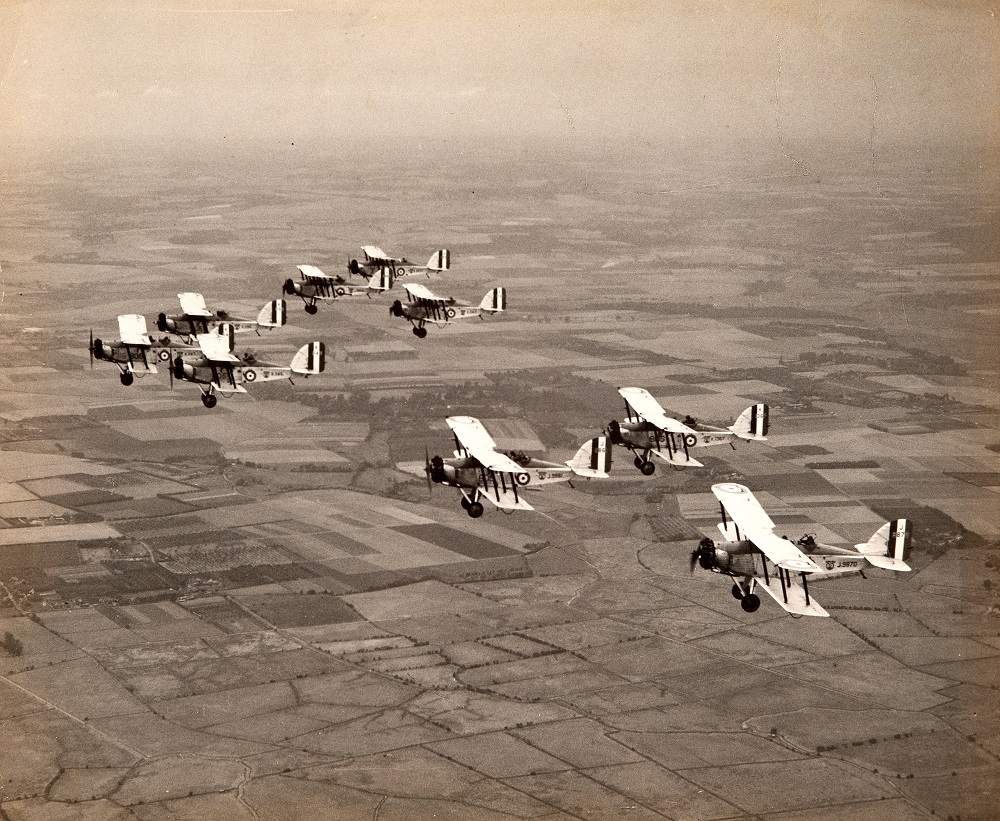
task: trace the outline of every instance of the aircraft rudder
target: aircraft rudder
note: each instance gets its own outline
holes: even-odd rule
[[[905,571],[911,570],[906,561],[909,557],[912,544],[912,524],[904,517],[884,524],[870,539],[867,543],[856,545],[856,549],[873,565],[886,569]]]
[[[766,440],[769,427],[769,406],[765,403],[758,403],[744,410],[729,430],[738,437],[743,439],[761,441]]]
[[[279,299],[271,301],[264,306],[259,313],[257,320],[258,325],[262,327],[280,327],[285,325],[287,321],[287,302],[283,299]]]
[[[307,375],[315,375],[321,373],[325,370],[325,344],[320,341],[313,341],[301,347],[293,358],[291,365],[291,371]]]
[[[430,270],[441,271],[450,270],[450,250],[446,249],[440,249],[433,254],[429,260],[426,267]]]
[[[577,475],[596,478],[608,478],[612,462],[612,448],[607,436],[602,435],[593,438],[581,446],[573,458],[567,464]]]
[[[488,293],[484,297],[480,304],[480,310],[492,313],[497,313],[505,311],[507,307],[507,295],[505,287],[499,287],[493,289]]]

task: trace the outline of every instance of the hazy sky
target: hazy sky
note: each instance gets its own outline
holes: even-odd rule
[[[473,151],[476,145],[515,144],[525,138],[590,149],[724,144],[738,152],[765,147],[794,153],[822,140],[840,140],[858,147],[908,145],[920,148],[993,142],[1000,124],[1000,50],[995,13],[988,3],[922,2],[668,2],[581,2],[577,0],[474,3],[464,0],[413,2],[329,2],[318,0],[146,0],[45,0],[0,6],[0,56],[5,67],[0,94],[0,146],[9,157],[38,152],[52,145],[83,148],[164,140],[177,145],[219,145],[251,139],[282,145],[363,144],[378,150],[401,141],[430,150],[441,145]]]

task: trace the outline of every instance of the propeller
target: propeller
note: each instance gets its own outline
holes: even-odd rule
[[[359,264],[357,260],[349,258],[347,268],[350,274],[357,275],[361,275],[361,269]]]
[[[433,490],[433,485],[431,476],[432,468],[428,450],[425,445],[425,472],[428,490],[430,494]]]
[[[691,552],[689,569],[692,574],[697,564],[706,569],[710,569],[714,566],[715,560],[715,544],[712,539],[706,537],[701,540],[695,550]]]
[[[389,310],[391,316],[400,317],[404,315],[403,311],[403,307],[400,300],[396,299],[392,304]]]
[[[90,357],[90,366],[91,370],[93,369],[94,355],[94,338],[92,329],[90,329],[89,353]]]

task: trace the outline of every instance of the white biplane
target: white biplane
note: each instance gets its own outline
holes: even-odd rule
[[[366,285],[353,285],[340,276],[333,276],[323,273],[318,267],[311,265],[297,265],[301,281],[297,282],[291,278],[287,279],[283,286],[283,292],[287,295],[294,295],[302,298],[306,312],[313,315],[318,311],[317,301],[333,301],[338,299],[365,295],[369,297],[374,293],[385,291],[392,287],[394,275],[390,270],[384,269],[371,276]]]
[[[218,310],[214,313],[207,308],[203,295],[199,293],[185,292],[178,295],[183,314],[170,316],[160,312],[156,324],[159,331],[179,336],[186,342],[192,344],[197,336],[213,333],[229,333],[221,327],[228,326],[236,333],[251,331],[259,332],[260,328],[272,329],[286,324],[286,304],[284,300],[272,300],[262,307],[256,319],[246,319],[232,316],[225,310]]]
[[[621,422],[611,420],[606,433],[614,444],[628,448],[635,456],[634,463],[643,475],[649,476],[655,472],[655,465],[648,457],[653,454],[675,467],[702,467],[702,463],[690,455],[691,448],[731,443],[736,438],[755,441],[766,441],[769,411],[768,405],[760,403],[744,410],[733,425],[725,429],[704,425],[689,417],[682,421],[667,416],[663,408],[647,390],[637,387],[625,387],[618,390],[626,404],[627,421]]]
[[[429,487],[434,483],[457,488],[461,494],[461,504],[471,518],[479,518],[485,510],[480,500],[484,498],[504,512],[534,509],[521,496],[521,489],[570,480],[575,476],[590,478],[608,478],[612,453],[604,437],[596,437],[582,446],[571,460],[561,464],[515,454],[513,458],[496,450],[496,443],[479,420],[468,416],[455,416],[445,419],[455,438],[456,450],[453,459],[444,459],[440,456],[425,457],[425,470]]]
[[[206,408],[213,408],[217,403],[217,394],[230,395],[234,393],[247,393],[245,385],[259,382],[291,379],[296,375],[308,376],[322,373],[325,368],[325,344],[318,341],[310,342],[299,349],[287,367],[273,365],[258,361],[251,353],[240,357],[233,353],[232,334],[204,334],[197,337],[200,353],[197,359],[185,361],[180,355],[173,361],[172,378],[203,385],[201,399]]]
[[[157,373],[157,363],[168,363],[177,356],[187,360],[198,353],[198,348],[173,345],[169,343],[160,344],[153,341],[147,330],[145,317],[141,315],[118,315],[119,338],[117,342],[106,342],[90,334],[90,359],[92,368],[94,359],[115,363],[119,369],[121,385],[128,386],[133,384],[136,375],[143,376],[147,373]]]
[[[907,519],[898,519],[883,525],[866,543],[850,548],[819,544],[808,534],[795,541],[776,535],[774,523],[747,487],[732,482],[712,485],[713,494],[720,500],[722,522],[718,525],[726,540],[718,544],[710,538],[703,539],[691,555],[691,570],[698,566],[733,578],[732,595],[740,600],[743,611],[754,612],[759,608],[760,600],[755,591],[762,589],[793,617],[810,616],[826,617],[830,614],[810,596],[808,578],[820,579],[862,572],[867,564],[894,571],[909,571],[908,559],[912,538],[912,527]]]
[[[380,271],[388,271],[394,279],[421,273],[428,275],[432,271],[438,272],[448,270],[450,266],[450,251],[446,249],[440,249],[433,254],[426,264],[422,266],[411,263],[405,258],[395,258],[388,255],[377,246],[367,245],[362,248],[365,260],[350,259],[348,265],[349,273],[367,278],[377,275]]]
[[[423,285],[414,283],[403,285],[409,300],[407,305],[396,299],[390,307],[390,315],[407,319],[413,326],[413,332],[419,339],[427,336],[426,324],[445,325],[452,321],[503,312],[507,306],[506,289],[502,287],[494,288],[486,294],[478,306],[459,302],[452,297],[438,297]]]

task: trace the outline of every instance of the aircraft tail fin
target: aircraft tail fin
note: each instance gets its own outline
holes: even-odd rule
[[[505,287],[499,287],[493,289],[484,297],[479,306],[480,310],[489,313],[497,313],[506,310],[507,306],[507,296]]]
[[[374,291],[385,291],[392,288],[394,281],[393,271],[389,266],[385,266],[378,269],[377,273],[373,274],[368,282],[368,289]]]
[[[450,250],[446,249],[440,249],[434,253],[427,263],[426,268],[430,270],[439,271],[448,270],[450,267]]]
[[[566,463],[576,475],[592,478],[609,478],[609,472],[612,461],[612,448],[607,436],[598,436],[583,444],[572,459]]]
[[[866,543],[856,545],[856,549],[874,566],[895,571],[907,571],[912,570],[906,561],[909,555],[912,539],[912,524],[906,519],[898,519],[883,525]]]
[[[278,300],[273,300],[265,305],[258,314],[257,320],[258,326],[271,328],[280,327],[286,324],[286,316],[287,304],[283,298]]]
[[[300,348],[293,358],[291,364],[292,372],[305,375],[315,375],[323,372],[325,368],[325,344],[315,340]]]
[[[229,353],[233,352],[235,348],[235,328],[233,324],[228,322],[219,324],[216,331],[217,335],[225,341],[228,348]]]
[[[760,403],[746,409],[729,429],[733,434],[742,439],[762,441],[766,440],[769,424],[769,405]]]

